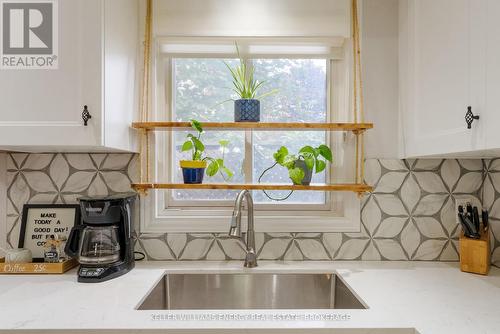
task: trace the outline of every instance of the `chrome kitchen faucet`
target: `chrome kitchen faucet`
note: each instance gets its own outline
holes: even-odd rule
[[[243,267],[252,268],[257,266],[257,257],[255,247],[254,215],[253,210],[253,200],[251,194],[248,190],[242,190],[236,198],[229,232],[229,236],[240,240],[245,245],[246,251],[246,255],[244,265]],[[244,238],[244,234],[241,230],[241,225],[242,207],[244,198],[246,199],[248,220],[247,225],[246,242]]]

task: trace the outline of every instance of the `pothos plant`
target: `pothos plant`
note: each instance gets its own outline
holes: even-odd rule
[[[326,167],[327,161],[331,163],[333,160],[332,153],[329,147],[325,145],[321,145],[317,147],[307,146],[301,148],[297,154],[289,154],[289,150],[285,146],[281,146],[273,155],[275,163],[271,168],[278,164],[288,169],[289,176],[294,184],[301,184],[305,176],[307,171],[297,163],[302,160],[309,171],[314,171],[314,173],[321,173]]]
[[[181,150],[183,152],[191,151],[191,161],[200,161],[207,162],[206,174],[211,177],[219,173],[223,178],[225,180],[231,179],[234,174],[225,164],[224,160],[225,156],[225,152],[230,142],[227,140],[220,140],[219,144],[221,148],[221,158],[217,158],[211,157],[205,154],[205,146],[200,138],[204,132],[202,125],[199,121],[192,119],[191,122],[191,127],[197,132],[196,136],[190,133],[187,135],[187,139],[183,144]]]

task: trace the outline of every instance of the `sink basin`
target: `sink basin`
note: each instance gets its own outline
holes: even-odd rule
[[[219,310],[230,309],[362,309],[366,308],[339,276],[334,274],[257,274],[166,274],[144,300],[138,308],[140,310],[206,310],[215,309]]]

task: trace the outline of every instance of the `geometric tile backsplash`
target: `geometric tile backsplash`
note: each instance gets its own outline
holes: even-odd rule
[[[7,155],[7,242],[9,246],[17,246],[23,203],[76,203],[76,199],[84,195],[103,195],[122,192],[131,191],[130,186],[131,179],[128,175],[134,175],[135,163],[134,154],[31,154],[13,153]]]
[[[495,238],[491,238],[492,261],[495,265],[500,267],[500,159],[496,159],[492,160],[484,160],[484,171],[485,177],[482,189],[483,194],[482,195],[483,206],[489,210],[490,214],[490,224],[492,233]]]
[[[477,197],[490,212],[493,237],[492,242],[492,261],[500,266],[500,159],[487,160],[473,159],[469,160],[443,159],[390,160],[368,159],[366,163],[366,182],[374,186],[374,192],[364,196],[361,211],[361,233],[256,233],[256,243],[259,259],[288,260],[415,260],[458,261],[457,247],[459,230],[455,219],[454,200],[464,195]],[[26,203],[75,203],[78,196],[111,194],[130,191],[130,183],[138,174],[136,160],[134,154],[25,154],[14,153],[8,154],[7,171],[8,182],[7,197],[7,241],[10,246],[17,245],[22,205]],[[140,234],[136,247],[146,252],[148,260],[214,260],[241,259],[244,255],[243,250],[236,240],[227,238],[225,234],[203,233],[165,233],[161,234]]]

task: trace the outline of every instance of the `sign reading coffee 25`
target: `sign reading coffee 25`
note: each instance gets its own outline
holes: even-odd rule
[[[58,65],[58,21],[57,0],[39,0],[35,1],[31,0],[0,0],[0,25],[2,40],[0,53],[1,57],[0,68],[5,69],[57,69]]]

